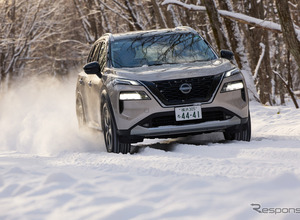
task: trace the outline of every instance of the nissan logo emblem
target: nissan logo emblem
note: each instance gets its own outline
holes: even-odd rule
[[[181,85],[179,89],[183,94],[187,94],[191,92],[192,88],[191,84],[185,83]]]

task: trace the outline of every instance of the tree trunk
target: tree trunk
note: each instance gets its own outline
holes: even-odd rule
[[[287,60],[286,64],[287,70],[288,86],[292,89],[293,89],[292,77],[291,70],[291,62],[290,64],[291,60],[290,57],[290,53],[291,52],[287,51]]]
[[[128,14],[130,19],[132,22],[133,23],[129,23],[128,22],[130,31],[139,30],[143,30],[143,27],[142,27],[137,19],[136,14],[133,10],[133,7],[131,3],[132,2],[134,1],[129,2],[131,1],[128,0],[124,0],[124,4],[126,5],[127,10],[127,14]]]
[[[226,37],[225,37],[223,29],[218,12],[216,8],[215,1],[213,0],[201,0],[202,4],[206,7],[206,11],[209,18],[210,24],[211,25],[215,40],[219,51],[222,49],[229,49],[229,47],[227,43]]]
[[[246,69],[247,67],[245,68],[245,62],[247,62],[246,65],[248,66],[247,57],[246,59],[245,54],[244,47],[241,41],[241,35],[238,27],[236,22],[231,20],[227,18],[224,18],[225,27],[226,27],[231,46],[231,48],[234,53],[236,62],[237,62],[239,68],[241,69]],[[232,7],[228,1],[220,0],[219,0],[219,4],[221,9],[223,10],[232,11]]]
[[[270,52],[268,34],[269,36],[268,32],[263,32],[263,37],[262,42],[264,43],[265,47],[265,53],[259,73],[259,82],[258,84],[260,92],[259,96],[262,103],[265,104],[266,104],[268,101],[270,105],[274,105],[273,104],[271,97],[272,92],[271,83],[272,78],[271,74],[272,72],[270,58]]]
[[[162,28],[166,28],[168,27],[164,16],[161,9],[158,5],[157,0],[151,0],[155,14],[156,19],[157,17],[159,27]]]
[[[274,71],[273,72],[281,79],[284,84],[289,93],[296,108],[299,109],[299,105],[298,105],[295,93],[294,93],[288,85],[288,84],[284,79],[278,72]]]
[[[154,7],[152,3],[150,2],[152,1],[148,1],[147,4],[147,5],[149,12],[150,16],[151,14],[149,25],[150,25],[150,29],[155,29],[156,27],[156,22],[157,24],[156,20]]]
[[[182,23],[181,22],[176,15],[176,13],[174,8],[171,4],[170,6],[165,6],[165,10],[164,11],[168,19],[167,20],[168,26],[172,28],[179,26],[182,26]],[[190,24],[187,25],[190,26]]]
[[[293,56],[300,70],[300,42],[298,38],[297,40],[297,37],[293,24],[290,13],[288,1],[278,0],[276,0],[276,6],[277,8],[280,21],[283,34],[284,40],[290,52]],[[300,76],[300,71],[298,71],[298,75]]]
[[[265,52],[260,68],[259,67],[256,80],[257,84],[257,90],[259,94],[260,101],[264,104],[268,103],[272,104],[270,97],[271,91],[271,79],[270,75],[271,67],[269,53],[268,33],[262,29],[252,28],[249,25],[248,28],[243,29],[245,36],[248,54],[250,62],[250,67],[253,73],[254,73],[260,57],[260,43],[263,43],[265,47]],[[264,9],[262,1],[258,2],[255,0],[244,0],[245,13],[253,17],[258,18],[264,20]]]

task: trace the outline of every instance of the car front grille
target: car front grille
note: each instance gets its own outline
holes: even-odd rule
[[[171,80],[156,81],[150,82],[142,81],[154,95],[160,99],[160,101],[166,105],[173,105],[188,104],[198,102],[208,102],[211,98],[218,86],[221,80],[223,73],[221,73],[216,75],[199,77],[191,78],[187,78]],[[180,87],[184,84],[188,84],[192,87],[191,91],[187,94],[181,93]]]

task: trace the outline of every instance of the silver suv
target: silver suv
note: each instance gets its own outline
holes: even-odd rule
[[[130,153],[131,143],[141,142],[144,138],[171,137],[185,136],[203,133],[219,131],[223,132],[226,140],[237,140],[250,141],[251,133],[251,125],[247,90],[244,78],[239,69],[231,63],[233,53],[222,49],[220,58],[206,40],[193,29],[188,27],[179,27],[174,29],[168,29],[132,32],[117,34],[105,34],[93,44],[83,71],[78,76],[76,91],[76,110],[79,127],[87,126],[102,131],[108,152],[123,153]]]

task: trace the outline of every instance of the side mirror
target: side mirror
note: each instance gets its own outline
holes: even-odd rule
[[[83,67],[85,73],[88,74],[95,74],[99,77],[101,78],[100,67],[99,63],[96,61],[88,63]]]
[[[221,58],[223,58],[227,59],[231,61],[234,59],[234,55],[232,51],[226,50],[221,50],[220,53]]]

